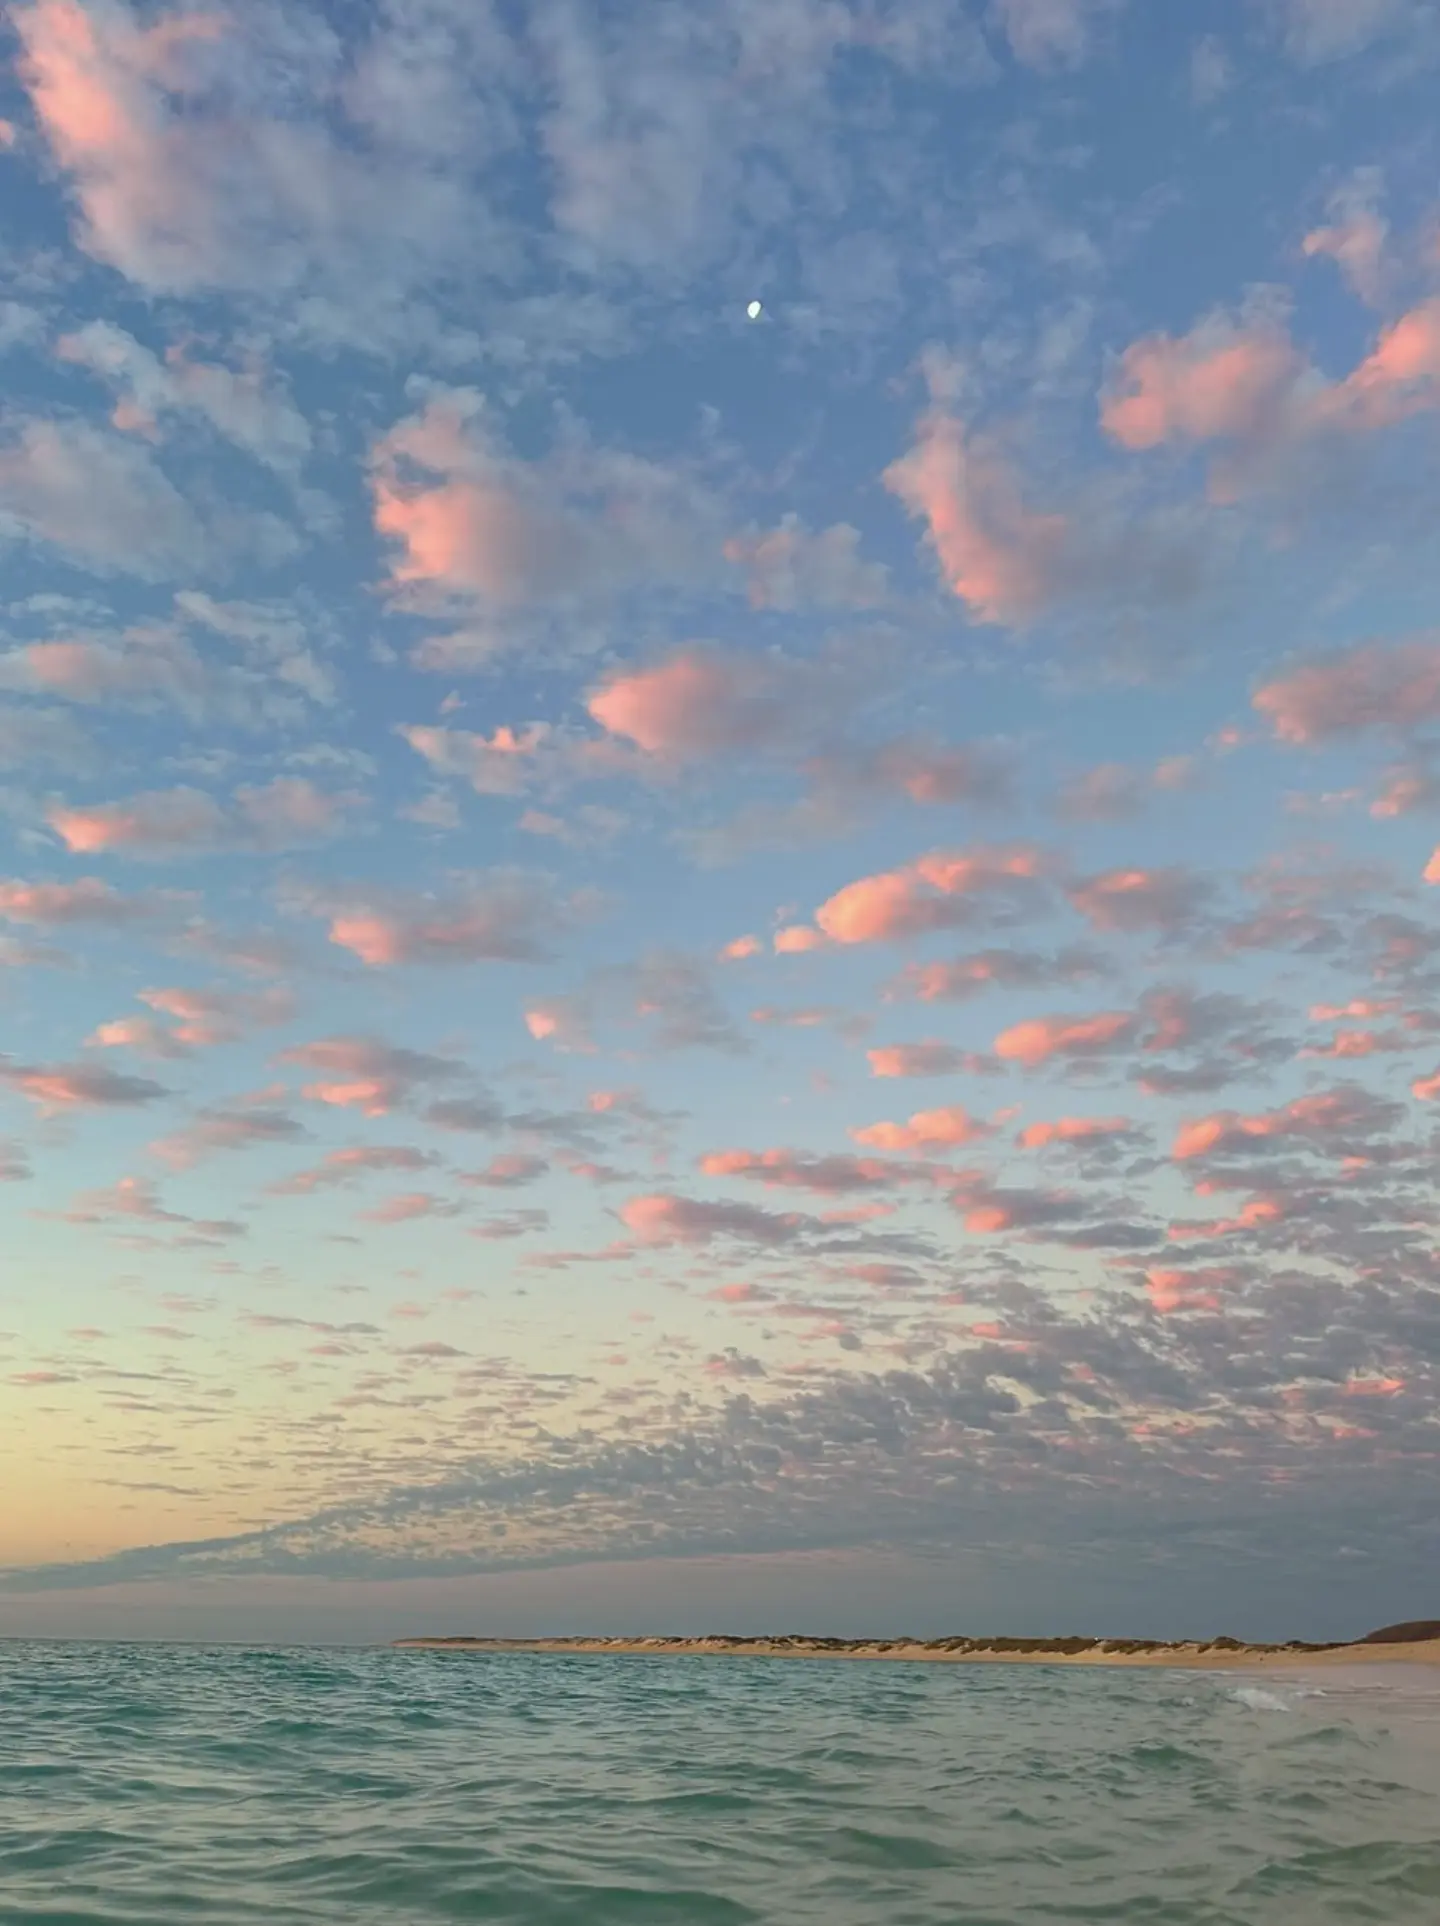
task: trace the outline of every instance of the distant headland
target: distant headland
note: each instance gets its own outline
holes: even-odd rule
[[[1218,1668],[1259,1665],[1274,1668],[1317,1663],[1440,1662],[1440,1619],[1390,1625],[1354,1641],[1319,1643],[1296,1640],[1277,1644],[1248,1642],[1226,1636],[1204,1641],[1169,1641],[1075,1636],[1051,1638],[985,1637],[846,1639],[799,1635],[763,1636],[622,1636],[510,1638],[465,1636],[422,1636],[395,1640],[394,1648],[435,1651],[657,1656],[732,1656],[805,1659],[898,1660],[939,1662],[1073,1664]]]

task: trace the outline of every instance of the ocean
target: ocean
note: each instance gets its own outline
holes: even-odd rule
[[[1440,1674],[1353,1678],[899,1663],[85,1644],[0,1642],[0,1922],[74,1926],[413,1926],[462,1920],[550,1926],[1053,1926],[1053,1922],[1147,1922],[1149,1926],[1307,1926],[1440,1921]]]

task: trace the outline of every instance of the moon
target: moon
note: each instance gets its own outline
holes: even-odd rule
[[[757,320],[763,311],[761,302],[757,299],[752,299],[747,306],[746,311],[748,318],[752,321]]]

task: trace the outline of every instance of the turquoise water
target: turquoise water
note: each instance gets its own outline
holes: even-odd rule
[[[503,1921],[519,1926],[862,1926],[1033,1926],[1056,1921],[1132,1921],[1171,1926],[1310,1926],[1310,1922],[1440,1922],[1440,1680],[1325,1678],[1323,1692],[1270,1676],[857,1663],[15,1643],[0,1645],[0,1920],[87,1926],[223,1922],[225,1926],[424,1926],[424,1922]]]

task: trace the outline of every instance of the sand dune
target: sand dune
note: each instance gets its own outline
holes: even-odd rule
[[[736,1656],[801,1659],[895,1660],[952,1663],[995,1663],[1103,1665],[1231,1669],[1239,1667],[1280,1670],[1321,1666],[1389,1663],[1440,1664],[1440,1628],[1427,1623],[1413,1628],[1432,1636],[1398,1637],[1380,1633],[1362,1641],[1321,1645],[1299,1641],[1282,1644],[1254,1644],[1231,1639],[1174,1642],[1091,1638],[1035,1639],[843,1640],[797,1636],[744,1638],[719,1635],[695,1637],[582,1637],[515,1639],[472,1637],[415,1637],[394,1641],[396,1648],[472,1652],[532,1652],[653,1656]]]

